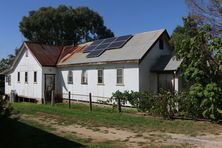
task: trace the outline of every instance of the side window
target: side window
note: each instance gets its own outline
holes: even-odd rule
[[[20,82],[20,72],[18,72],[17,75],[17,82]]]
[[[8,75],[8,85],[11,85],[11,75]]]
[[[37,72],[35,70],[34,75],[34,83],[37,83]]]
[[[25,72],[25,83],[28,83],[28,72]]]
[[[103,69],[99,69],[98,72],[98,84],[104,84],[104,73]]]
[[[164,41],[161,37],[159,40],[159,49],[163,50],[164,48]]]
[[[70,71],[68,73],[68,79],[67,77],[68,82],[66,83],[70,84],[73,84],[73,73],[74,72]]]
[[[88,79],[87,70],[82,70],[81,79],[81,83],[84,84],[88,84]]]
[[[123,68],[117,68],[117,78],[116,76],[117,83],[116,81],[117,85],[123,85],[124,81],[123,79],[123,75],[124,71],[123,73]]]

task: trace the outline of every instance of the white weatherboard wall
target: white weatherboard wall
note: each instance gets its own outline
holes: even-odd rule
[[[85,101],[89,101],[89,94],[91,91],[92,95],[92,101],[94,102],[98,102],[96,101],[101,100],[105,101],[112,96],[112,93],[118,90],[122,91],[126,90],[130,90],[139,91],[139,72],[138,65],[136,64],[115,64],[111,65],[107,65],[78,67],[60,68],[60,75],[61,89],[63,96],[63,98],[68,98],[68,92],[70,91],[72,95],[71,96],[72,99],[80,100]],[[116,83],[116,68],[123,68],[124,70],[124,85],[119,87]],[[103,69],[104,71],[104,85],[97,84],[97,73],[98,69]],[[88,84],[81,84],[81,74],[83,69],[87,70],[88,76]],[[73,73],[73,84],[68,84],[67,81],[68,71],[70,71],[70,69]]]
[[[150,72],[153,65],[158,59],[161,55],[170,55],[171,53],[169,46],[166,41],[166,38],[164,38],[164,49],[159,49],[159,41],[158,41],[144,58],[140,64],[139,67],[139,85],[140,83],[139,90],[142,91],[157,91],[157,75],[156,73],[152,73]]]
[[[41,99],[42,97],[42,68],[41,66],[36,59],[29,50],[25,49],[21,55],[14,70],[10,73],[8,74],[11,75],[11,85],[7,85],[9,84],[6,82],[5,83],[5,94],[9,94],[8,95],[11,93],[11,90],[16,90],[16,92],[18,95],[19,96],[30,98]],[[34,83],[34,71],[38,72],[37,73],[37,83]],[[28,72],[28,83],[25,83],[25,72]],[[16,81],[18,80],[17,77],[19,71],[20,73],[20,82]],[[26,57],[26,52],[28,52],[28,57]]]

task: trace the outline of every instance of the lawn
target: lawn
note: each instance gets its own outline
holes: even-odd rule
[[[122,113],[119,113],[110,107],[93,106],[93,111],[91,112],[87,104],[72,104],[71,109],[69,109],[67,104],[57,104],[53,106],[28,103],[13,103],[14,110],[19,112],[20,118],[17,120],[0,118],[1,127],[0,128],[1,134],[0,132],[1,145],[5,147],[22,147],[27,148],[31,147],[36,148],[54,147],[55,148],[65,147],[69,148],[74,147],[139,147],[190,147],[191,143],[183,142],[175,143],[175,141],[167,142],[170,140],[175,139],[171,135],[177,136],[184,135],[190,138],[200,135],[215,134],[221,133],[221,125],[205,122],[186,120],[163,120],[162,118],[140,115],[135,109],[127,108],[129,109],[124,108]]]
[[[71,106],[71,109],[68,108],[68,105],[64,104],[58,104],[54,106],[46,105],[40,105],[25,103],[14,103],[13,106],[15,109],[23,114],[32,114],[43,113],[51,115],[57,115],[61,121],[68,125],[75,123],[83,125],[96,127],[99,126],[110,127],[114,127],[128,129],[134,131],[157,131],[173,133],[182,134],[195,135],[199,135],[207,133],[211,133],[216,134],[221,126],[216,124],[213,124],[208,122],[204,122],[188,120],[164,120],[161,118],[146,116],[137,115],[135,110],[128,109],[123,110],[123,113],[119,113],[111,108],[103,107],[93,107],[93,111],[91,112],[88,106],[84,104],[75,104]]]

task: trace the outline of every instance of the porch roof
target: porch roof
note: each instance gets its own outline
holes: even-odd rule
[[[178,70],[178,69],[180,66],[182,62],[182,58],[181,60],[176,59],[176,57],[175,56],[167,55],[162,55],[164,56],[160,56],[155,64],[152,66],[151,71],[154,72],[161,72],[174,71]]]

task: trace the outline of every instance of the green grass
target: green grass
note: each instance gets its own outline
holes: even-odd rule
[[[130,130],[137,131],[158,131],[165,132],[186,134],[195,136],[204,133],[212,133],[216,134],[219,131],[218,128],[222,129],[220,125],[205,122],[201,122],[188,120],[164,120],[160,118],[141,116],[135,115],[135,110],[127,109],[129,110],[123,110],[123,113],[119,113],[111,108],[101,107],[93,107],[93,112],[89,111],[89,106],[82,104],[73,104],[71,109],[68,109],[68,104],[58,104],[54,106],[46,105],[41,105],[26,103],[14,103],[13,106],[16,110],[24,114],[36,114],[43,113],[49,115],[56,115],[57,120],[64,124],[80,124],[84,126],[95,127],[100,126],[120,128],[126,128]]]

